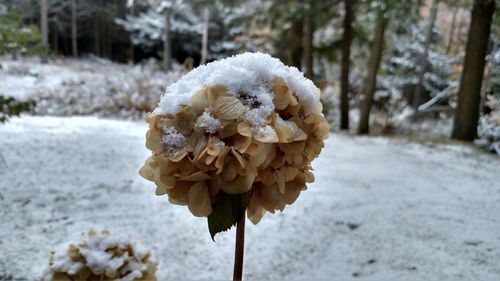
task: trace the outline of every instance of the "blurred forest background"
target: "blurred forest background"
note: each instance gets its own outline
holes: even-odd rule
[[[152,110],[167,86],[198,65],[246,51],[266,52],[301,70],[321,88],[325,113],[335,128],[363,134],[405,135],[418,138],[456,139],[470,141],[500,155],[500,3],[494,0],[326,0],[322,1],[274,0],[143,0],[0,0],[0,122],[25,110],[42,115],[93,115],[137,118]]]

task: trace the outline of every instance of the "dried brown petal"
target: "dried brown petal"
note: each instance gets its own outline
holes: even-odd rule
[[[257,174],[253,172],[249,172],[244,176],[240,176],[236,177],[236,179],[223,185],[222,188],[223,191],[229,194],[240,194],[246,192],[251,189],[252,186],[256,175]]]
[[[228,153],[229,155],[230,149],[227,147],[223,147],[225,148],[222,148],[221,152],[215,163],[215,168],[217,168],[216,174],[220,174],[222,171],[224,166],[224,162],[227,157]]]
[[[146,138],[146,147],[152,151],[154,153],[161,153],[163,149],[162,141],[163,133],[162,131],[154,129],[150,129],[147,133]]]
[[[158,166],[153,156],[152,156],[148,158],[143,166],[139,171],[139,174],[144,178],[150,181],[153,181],[154,177],[154,171]]]
[[[222,128],[219,131],[219,136],[222,140],[223,139],[236,135],[238,132],[238,125],[233,122],[225,124],[224,124]]]
[[[207,174],[202,172],[196,172],[188,176],[180,177],[179,180],[182,181],[186,181],[195,182],[202,181],[210,179],[210,175]]]
[[[282,144],[279,144],[279,147],[282,152],[289,154],[298,154],[302,153],[305,147],[305,142],[303,141],[298,141],[294,142]]]
[[[253,224],[257,224],[261,220],[264,215],[266,211],[265,210],[258,202],[257,196],[253,195],[254,196],[251,196],[247,210],[247,216],[249,219]]]
[[[233,142],[233,146],[237,151],[241,153],[245,153],[248,149],[250,146],[252,142],[252,138],[251,137],[247,137],[238,134],[232,138]]]
[[[180,133],[185,136],[189,136],[191,133],[193,129],[194,125],[193,121],[193,117],[190,106],[184,106],[175,116],[174,122],[174,126],[176,130]]]
[[[209,105],[208,95],[208,91],[207,87],[204,87],[191,97],[191,106],[193,111],[196,115],[200,115]]]
[[[178,182],[177,182],[174,188],[167,190],[167,194],[169,195],[169,202],[179,205],[187,205],[188,203],[188,195],[189,189],[193,184],[192,182],[188,182],[180,181]]]
[[[212,85],[208,87],[207,86],[208,96],[208,101],[210,105],[214,105],[217,100],[220,96],[224,96],[227,92],[227,88],[225,86],[221,85]]]
[[[234,180],[238,174],[237,171],[236,165],[237,165],[234,161],[230,161],[222,171],[221,175],[223,179],[227,182]]]
[[[285,192],[285,175],[284,177],[283,173],[281,169],[280,170],[276,170],[274,174],[275,174],[275,178],[278,185],[279,192],[280,191],[283,195]]]
[[[219,191],[224,183],[221,176],[219,175],[214,175],[216,176],[212,176],[207,182],[209,188],[211,201],[214,202],[215,202],[216,196]]]
[[[164,174],[169,175],[174,173],[178,170],[179,164],[180,163],[173,162],[169,160],[167,156],[163,154],[158,154],[160,155],[155,155],[154,158],[160,169],[163,175]]]
[[[212,211],[212,207],[209,190],[205,182],[198,182],[189,188],[188,197],[188,207],[192,214],[198,217],[204,217],[209,215]]]

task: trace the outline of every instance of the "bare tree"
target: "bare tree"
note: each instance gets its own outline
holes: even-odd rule
[[[171,31],[170,22],[171,14],[172,10],[171,7],[165,7],[164,12],[164,32],[163,51],[164,69],[166,70],[170,70],[172,66],[171,51]]]
[[[314,1],[310,1],[305,11],[304,22],[304,47],[303,49],[304,53],[305,75],[308,79],[313,79],[313,35],[314,31],[312,15],[312,8],[311,6]]]
[[[344,9],[345,11],[343,23],[343,28],[344,28],[342,37],[341,46],[342,55],[341,62],[341,78],[340,85],[341,83],[340,111],[341,115],[340,126],[341,129],[349,129],[349,76],[350,54],[351,43],[353,35],[352,24],[354,18],[354,14],[352,5],[354,0],[344,0]]]
[[[209,15],[209,7],[207,3],[203,8],[203,21],[202,40],[201,57],[200,64],[204,64],[207,62],[208,50],[208,35]]]
[[[361,105],[359,126],[358,127],[358,134],[367,134],[369,131],[369,121],[370,113],[373,101],[373,98],[376,88],[377,75],[379,68],[383,50],[384,39],[385,31],[389,20],[385,16],[385,9],[378,9],[377,22],[375,32],[375,37],[372,43],[368,68],[368,72],[365,81],[364,94],[364,98]]]
[[[48,4],[47,0],[40,0],[40,12],[41,26],[42,44],[46,46],[48,45]]]
[[[458,96],[458,105],[456,109],[454,121],[454,126],[452,134],[452,138],[463,140],[474,140],[477,136],[477,128],[479,116],[479,108],[481,96],[481,90],[486,56],[493,15],[495,7],[495,0],[475,0],[472,12],[470,25],[466,47],[466,51]]]
[[[449,36],[447,44],[446,53],[447,54],[449,54],[451,50],[451,47],[453,43],[453,39],[456,27],[456,23],[458,14],[458,10],[459,8],[457,4],[458,1],[455,1],[455,6],[453,12],[452,19],[451,23]]]
[[[71,0],[71,32],[72,50],[72,54],[74,57],[78,56],[77,36],[77,32],[76,9],[76,1],[78,0]]]
[[[291,33],[292,38],[290,44],[290,64],[301,70],[302,57],[303,49],[303,27],[304,27],[303,23],[303,19],[297,18],[292,21],[291,28]]]

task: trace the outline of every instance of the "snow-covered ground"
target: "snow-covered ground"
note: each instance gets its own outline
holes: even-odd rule
[[[10,96],[20,100],[32,100],[36,102],[35,113],[46,115],[89,115],[122,116],[130,118],[152,110],[154,105],[158,102],[166,87],[180,78],[184,73],[184,68],[176,63],[173,70],[169,72],[161,71],[155,61],[146,62],[142,64],[132,65],[121,64],[94,57],[83,59],[61,59],[53,60],[48,63],[41,63],[38,58],[21,58],[17,60],[13,60],[5,56],[0,56],[0,96]]]
[[[333,134],[320,157],[314,162],[316,180],[285,213],[265,216],[258,226],[247,224],[244,278],[248,280],[500,280],[500,158],[484,154],[468,146],[414,143],[396,139],[357,137]],[[146,127],[144,122],[106,120],[93,117],[21,117],[0,126],[0,150],[5,160],[0,160],[0,280],[36,280],[47,264],[50,251],[59,244],[75,240],[90,229],[108,229],[113,233],[127,234],[154,252],[159,263],[158,280],[219,280],[232,278],[234,230],[218,235],[215,243],[211,240],[205,219],[193,217],[186,208],[168,204],[166,197],[155,196],[153,184],[142,179],[137,172],[148,153],[144,146]]]

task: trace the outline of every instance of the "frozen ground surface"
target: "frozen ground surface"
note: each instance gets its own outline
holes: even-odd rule
[[[319,159],[314,162],[317,181],[281,214],[266,215],[258,226],[248,224],[247,230],[244,277],[248,280],[500,280],[500,158],[480,153],[470,147],[455,145],[426,145],[391,139],[332,135]],[[76,118],[25,117],[13,119],[0,127],[0,150],[4,158],[0,167],[0,280],[35,280],[46,265],[50,251],[59,244],[76,239],[81,233],[89,230],[107,228],[113,233],[125,233],[154,251],[159,262],[158,280],[219,280],[232,278],[234,229],[216,237],[215,244],[210,238],[205,219],[193,218],[185,207],[170,205],[165,197],[155,197],[153,184],[140,178],[137,172],[148,153],[144,146],[144,135],[147,129],[143,122],[105,120],[92,117]]]

